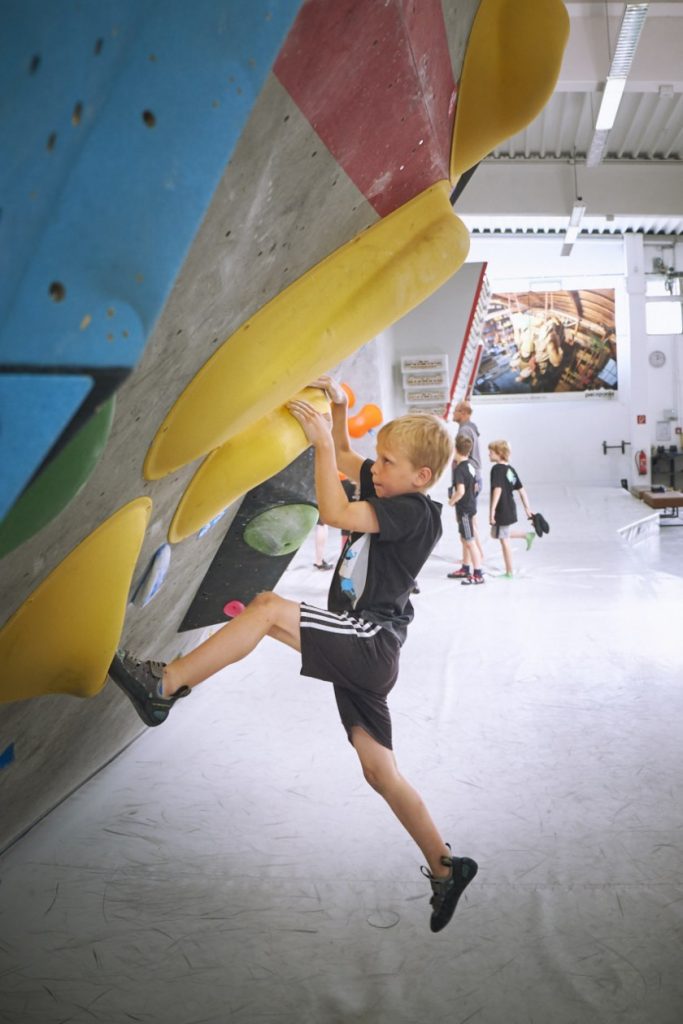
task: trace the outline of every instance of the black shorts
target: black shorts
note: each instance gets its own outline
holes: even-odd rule
[[[397,638],[379,625],[345,613],[338,614],[303,603],[300,612],[300,629],[302,665],[300,674],[332,682],[341,720],[350,742],[352,726],[360,726],[385,748],[392,749],[391,721],[386,699],[398,676],[400,644]]]
[[[458,512],[456,516],[460,537],[467,541],[471,541],[474,536],[472,521],[473,515],[465,512],[461,513]]]

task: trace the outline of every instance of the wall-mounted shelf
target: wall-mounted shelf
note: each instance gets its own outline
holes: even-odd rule
[[[449,398],[448,356],[443,353],[405,356],[401,358],[401,369],[404,399],[408,412],[429,412],[443,417]]]

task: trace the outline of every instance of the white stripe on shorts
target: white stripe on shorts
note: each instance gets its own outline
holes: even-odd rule
[[[315,629],[325,632],[341,634],[353,634],[361,638],[370,638],[376,635],[382,628],[380,624],[368,622],[352,616],[347,612],[335,613],[302,603],[300,614],[300,627]]]

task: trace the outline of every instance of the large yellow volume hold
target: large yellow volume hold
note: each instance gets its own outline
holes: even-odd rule
[[[178,505],[168,532],[168,542],[176,543],[193,534],[239,497],[283,469],[309,446],[303,429],[284,405],[272,412],[213,451],[203,462],[189,484]],[[294,396],[307,401],[321,412],[329,412],[329,401],[320,389],[308,388]]]
[[[569,16],[562,0],[482,0],[476,14],[466,49],[458,91],[451,157],[451,182],[455,182],[462,173],[473,167],[498,145],[526,127],[541,111],[551,96],[560,72],[562,57],[569,33]]]
[[[96,694],[106,682],[108,670],[120,639],[132,577],[142,544],[152,505],[150,498],[140,497],[123,506],[77,546],[50,574],[23,603],[0,631],[0,701],[4,702],[60,693],[86,697]]]
[[[147,479],[158,479],[216,448],[286,402],[297,391],[385,329],[429,296],[462,266],[469,248],[469,232],[451,209],[449,182],[443,181],[432,186],[328,256],[261,309],[232,335],[195,376],[170,410],[150,446],[143,469]]]

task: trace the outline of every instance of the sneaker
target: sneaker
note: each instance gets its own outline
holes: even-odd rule
[[[471,574],[466,579],[462,579],[461,585],[477,585],[484,584],[485,581],[483,575]]]
[[[330,570],[334,568],[333,564],[324,560],[320,563],[313,563],[315,568],[319,570],[325,571]]]
[[[165,721],[176,700],[190,695],[190,688],[184,685],[170,697],[162,697],[160,691],[165,663],[154,661],[139,661],[124,651],[118,651],[113,660],[109,669],[109,674],[112,679],[127,696],[141,719],[147,726],[158,726]]]
[[[526,541],[526,550],[528,551],[531,547],[536,537],[535,531],[531,531],[526,533],[525,539]]]
[[[478,864],[470,858],[448,857],[444,856],[440,859],[443,865],[451,867],[451,875],[444,878],[436,878],[424,867],[420,868],[422,872],[430,881],[433,893],[430,903],[432,910],[430,922],[430,928],[432,932],[439,932],[448,924],[456,908],[459,899],[463,891],[476,875],[478,871]]]
[[[447,577],[453,579],[464,579],[469,577],[470,573],[470,568],[466,566],[461,566],[461,568],[453,571],[447,574]]]

